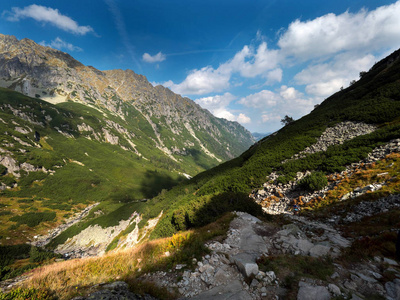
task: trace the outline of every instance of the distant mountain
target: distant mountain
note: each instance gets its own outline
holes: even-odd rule
[[[270,135],[272,133],[261,133],[256,132],[252,133],[252,135],[255,139],[257,141],[261,140],[261,139]]]
[[[86,123],[79,124],[82,131],[89,137],[102,141],[114,142],[139,156],[149,159],[149,149],[165,159],[176,163],[183,172],[194,175],[201,171],[228,159],[236,157],[249,147],[255,141],[250,133],[236,122],[231,122],[215,117],[188,98],[184,98],[161,86],[153,87],[144,76],[137,74],[130,70],[120,70],[100,71],[90,66],[85,66],[66,53],[39,45],[28,39],[17,40],[14,36],[0,35],[0,86],[20,92],[28,96],[41,99],[54,104],[67,102],[74,107],[84,108],[75,104],[82,104],[102,112],[106,126],[102,128],[116,137],[118,132],[127,128],[127,133],[120,133],[118,142],[103,131],[96,136]],[[108,114],[114,118],[112,122]]]

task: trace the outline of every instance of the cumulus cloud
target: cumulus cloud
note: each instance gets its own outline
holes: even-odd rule
[[[246,124],[251,123],[251,119],[249,117],[242,113],[241,112],[237,118],[237,122],[241,123],[242,124]]]
[[[67,49],[66,50],[75,52],[79,52],[83,51],[83,49],[70,43],[66,42],[60,38],[58,36],[56,39],[51,41],[50,43],[45,43],[47,42],[43,41],[39,43],[40,45],[55,48],[61,50]]]
[[[344,51],[369,49],[371,51],[393,46],[395,41],[400,41],[400,0],[393,4],[379,7],[372,11],[362,10],[357,13],[349,13],[348,11],[339,15],[331,13],[312,20],[304,21],[297,20],[291,23],[279,40],[278,44],[282,52],[286,56],[291,56],[303,60],[313,59],[338,53]],[[396,42],[398,46],[400,42]]]
[[[179,84],[175,84],[174,82],[170,81],[163,83],[164,86],[169,88],[173,91],[179,94],[190,95],[200,95],[215,92],[219,92],[229,87],[230,73],[223,72],[219,69],[216,70],[209,66],[208,66],[198,70],[192,70],[189,74],[184,81]]]
[[[148,53],[144,53],[142,57],[142,59],[146,62],[150,63],[161,62],[165,60],[167,56],[160,51],[156,55],[152,56]]]
[[[347,87],[350,81],[358,78],[360,70],[368,70],[376,60],[375,56],[371,55],[371,54],[360,56],[356,53],[346,53],[342,54],[339,54],[329,61],[325,63],[315,64],[306,68],[299,73],[295,75],[295,81],[299,84],[306,85],[306,92],[311,95],[322,97],[328,96],[338,91],[342,87]]]
[[[23,8],[15,7],[11,8],[11,12],[7,11],[3,13],[9,21],[13,21],[15,22],[27,18],[31,18],[37,21],[51,24],[62,30],[76,34],[80,35],[84,35],[91,32],[95,32],[91,26],[81,26],[75,21],[69,17],[64,15],[60,13],[58,9],[54,9],[52,8],[34,4]]]
[[[222,95],[218,95],[196,99],[195,102],[204,108],[209,110],[213,115],[217,117],[226,119],[230,121],[236,121],[242,124],[247,124],[251,122],[251,119],[243,113],[239,113],[239,115],[235,115],[228,107],[228,106],[232,101],[236,100],[237,97],[229,93],[226,93]]]
[[[282,118],[278,115],[277,114],[264,112],[261,116],[261,119],[263,123],[270,122],[279,122],[281,119]]]
[[[277,67],[280,58],[278,50],[269,50],[266,42],[262,42],[257,48],[245,45],[241,51],[237,52],[233,58],[222,64],[216,69],[210,66],[205,67],[199,70],[192,70],[182,83],[176,84],[170,80],[162,84],[175,92],[182,94],[193,95],[199,95],[216,92],[220,92],[230,87],[230,80],[233,74],[237,73],[246,78],[252,78],[260,75],[272,81],[280,81],[282,76],[281,72]]]
[[[277,68],[267,73],[265,77],[266,77],[267,81],[266,81],[265,85],[269,85],[280,82],[282,81],[283,71],[281,68]]]
[[[262,91],[247,96],[240,99],[239,103],[248,107],[259,108],[263,108],[276,106],[278,102],[280,99],[279,95],[271,91],[267,90],[262,90]]]
[[[293,87],[282,85],[280,88],[274,91],[267,90],[263,90],[257,93],[242,98],[237,102],[245,106],[257,109],[257,114],[261,119],[263,123],[277,123],[286,114],[296,117],[302,116],[303,114],[307,113],[312,109],[316,99],[308,98],[302,93],[297,90]]]

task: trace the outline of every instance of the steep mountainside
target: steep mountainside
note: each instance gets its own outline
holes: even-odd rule
[[[144,76],[136,74],[130,70],[122,70],[100,71],[90,66],[85,66],[66,53],[39,45],[28,39],[18,40],[12,36],[0,35],[0,86],[15,90],[31,97],[39,98],[55,104],[65,102],[81,103],[106,113],[110,113],[119,119],[112,125],[116,130],[128,129],[130,133],[122,138],[129,144],[127,148],[139,155],[146,157],[147,149],[138,149],[133,145],[144,143],[147,147],[159,149],[164,157],[175,162],[187,173],[192,175],[226,160],[238,156],[255,141],[250,133],[237,123],[216,118],[189,99],[180,96],[161,86],[153,87]]]
[[[168,194],[157,197],[153,207],[161,207],[159,201],[165,201],[170,209],[170,213],[166,212],[153,233],[155,237],[168,235],[175,231],[202,225],[229,207],[222,208],[232,202],[229,198],[234,194],[242,193],[245,199],[249,193],[268,211],[290,211],[293,203],[323,205],[326,196],[322,193],[311,194],[327,184],[327,175],[345,171],[351,164],[367,158],[375,148],[386,144],[400,136],[400,49],[375,65],[355,83],[346,89],[340,91],[328,98],[308,115],[288,125],[258,142],[239,157],[198,175],[188,182],[173,189]],[[301,181],[308,173],[313,176]],[[306,191],[304,187],[310,187],[311,192]]]
[[[329,97],[309,114],[261,140],[240,156],[183,182],[145,202],[122,197],[120,202],[93,204],[89,213],[76,203],[64,201],[79,213],[56,230],[34,240],[32,244],[45,247],[54,252],[44,252],[33,247],[31,251],[22,246],[0,247],[5,261],[3,278],[14,277],[22,268],[30,269],[60,253],[68,256],[79,257],[107,252],[104,256],[83,260],[65,261],[34,271],[25,286],[39,288],[28,292],[39,293],[56,292],[63,299],[94,293],[88,299],[120,293],[134,299],[127,287],[139,293],[147,292],[161,298],[228,299],[396,299],[400,298],[400,164],[400,49],[375,65],[351,86]],[[76,118],[69,116],[63,105],[55,107],[61,112],[55,115],[49,107],[32,116],[27,108],[22,112],[7,105],[2,110],[11,110],[18,119],[1,122],[15,126],[4,136],[2,156],[13,148],[10,144],[35,143],[41,143],[41,150],[49,158],[58,138],[67,139]],[[59,208],[53,212],[42,208],[54,205],[49,199],[32,197],[15,200],[7,193],[0,215],[11,233],[15,235],[15,227],[29,230],[30,226],[45,226],[64,212]],[[61,161],[59,167],[41,169],[42,173],[56,171],[43,182],[37,180],[29,183],[39,192],[52,177],[56,178],[63,171],[82,162],[89,165],[95,152],[88,143],[87,154]],[[35,136],[40,122],[53,122],[56,115],[71,119],[57,121],[59,131],[47,139]],[[103,286],[106,290],[92,293],[103,283],[116,280],[127,281]],[[17,260],[28,256],[37,263],[33,266]],[[29,131],[24,122],[30,122],[33,131],[24,135],[20,131]],[[33,168],[33,161],[27,161],[19,168]],[[86,182],[86,187],[96,189],[98,182]],[[21,210],[31,208],[30,214],[20,215]],[[80,116],[89,124],[89,113]],[[40,213],[40,222],[32,216]],[[10,194],[19,195],[17,189]]]

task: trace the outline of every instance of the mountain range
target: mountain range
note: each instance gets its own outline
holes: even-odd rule
[[[200,299],[240,295],[247,299],[279,298],[286,299],[332,299],[399,299],[400,273],[395,244],[400,224],[399,186],[400,178],[400,49],[380,61],[367,72],[360,73],[360,79],[326,99],[309,114],[286,125],[280,130],[262,138],[246,149],[253,140],[250,134],[237,124],[215,118],[192,102],[160,86],[154,87],[142,76],[129,71],[101,71],[82,65],[64,53],[23,40],[2,36],[4,50],[0,57],[1,85],[8,88],[0,90],[0,125],[2,129],[0,154],[2,191],[0,211],[2,239],[2,279],[8,279],[53,260],[66,260],[32,272],[27,284],[28,292],[45,294],[60,293],[62,299],[98,290],[104,282],[125,280],[125,288],[110,288],[120,291],[129,287],[139,293],[150,293],[158,298],[193,297]],[[98,256],[87,260],[67,260],[87,256]],[[194,175],[191,179],[182,179],[182,173]]]

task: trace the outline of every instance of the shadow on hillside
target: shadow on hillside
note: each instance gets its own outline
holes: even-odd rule
[[[215,166],[215,164],[208,163],[207,161],[204,161],[204,157],[202,152],[200,150],[194,149],[187,149],[188,153],[193,157],[195,163],[199,166],[206,170],[207,170]]]
[[[179,179],[175,179],[168,175],[167,174],[148,170],[144,175],[141,182],[141,186],[140,191],[144,196],[146,198],[150,198],[154,197],[160,193],[164,189],[169,189],[178,184],[183,180],[183,178]]]
[[[215,221],[227,212],[238,211],[246,212],[255,216],[266,219],[267,215],[263,212],[262,208],[251,199],[250,199],[246,193],[234,192],[226,192],[213,196],[209,201],[194,200],[187,205],[173,212],[171,222],[177,230],[182,230],[204,226]]]

